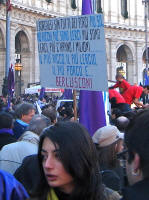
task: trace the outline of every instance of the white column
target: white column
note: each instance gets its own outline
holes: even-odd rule
[[[109,71],[110,75],[109,79],[115,81],[116,69],[116,55],[117,51],[116,46],[117,41],[115,40],[110,40],[112,41],[109,40],[110,53],[109,51],[110,55],[109,56]]]
[[[143,44],[141,42],[137,42],[137,81],[138,83],[142,82],[143,84]]]
[[[16,35],[15,31],[16,27],[16,24],[12,23],[11,24],[11,29],[10,33],[11,31],[10,38],[10,64],[13,64],[13,68],[15,64],[15,39]]]

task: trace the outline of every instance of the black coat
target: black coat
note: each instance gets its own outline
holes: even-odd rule
[[[4,145],[5,145],[16,142],[17,140],[14,136],[8,133],[3,132],[5,133],[0,133],[0,151],[1,149]]]
[[[120,192],[124,185],[124,176],[123,169],[122,167],[118,167],[111,170],[110,168],[110,170],[102,166],[100,166],[101,171],[100,172],[102,176],[102,181],[105,185],[107,187],[115,191],[116,191]]]
[[[149,200],[149,179],[145,179],[145,180],[137,182],[137,183],[124,189],[122,192],[122,196],[124,197],[120,200]]]
[[[22,165],[18,168],[14,174],[15,178],[20,182],[22,183],[25,188],[28,192],[29,193],[36,188],[37,184],[39,183],[41,179],[40,172],[39,168],[38,159],[37,155],[32,155],[25,157],[23,160]]]

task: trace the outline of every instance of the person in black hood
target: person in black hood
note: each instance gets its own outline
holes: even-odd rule
[[[133,200],[131,199],[140,200],[148,200],[149,198],[149,110],[145,110],[143,111],[138,113],[135,117],[130,123],[125,133],[125,141],[127,149],[123,152],[126,156],[126,170],[129,183],[129,186],[124,189],[123,192],[123,196],[122,200]]]
[[[16,142],[17,140],[14,136],[13,129],[12,131],[13,123],[13,117],[11,116],[12,115],[6,112],[2,111],[0,113],[0,150],[1,150],[3,146],[8,144]]]

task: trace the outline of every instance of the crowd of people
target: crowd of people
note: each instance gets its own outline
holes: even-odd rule
[[[57,110],[55,109],[57,98],[53,98],[46,96],[39,99],[36,95],[28,95],[13,99],[8,107],[6,98],[1,97],[0,102],[0,199],[13,200],[80,200],[149,200],[149,136],[148,132],[149,128],[149,112],[148,105],[140,101],[141,96],[149,94],[149,86],[144,86],[130,85],[121,74],[116,74],[117,83],[109,89],[109,96],[111,107],[110,124],[98,129],[91,137],[87,130],[78,122],[74,120],[73,109],[69,104],[61,105]],[[137,109],[131,109],[132,102],[136,105]],[[114,88],[120,87],[120,93]]]

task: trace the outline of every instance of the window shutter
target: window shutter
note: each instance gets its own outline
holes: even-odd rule
[[[126,20],[128,17],[127,4],[127,0],[121,0],[121,14]]]
[[[77,8],[76,4],[76,0],[71,0],[71,5],[72,9],[76,9]]]
[[[97,13],[102,13],[101,0],[97,0]]]
[[[45,0],[49,3],[51,3],[53,1],[51,0]]]

